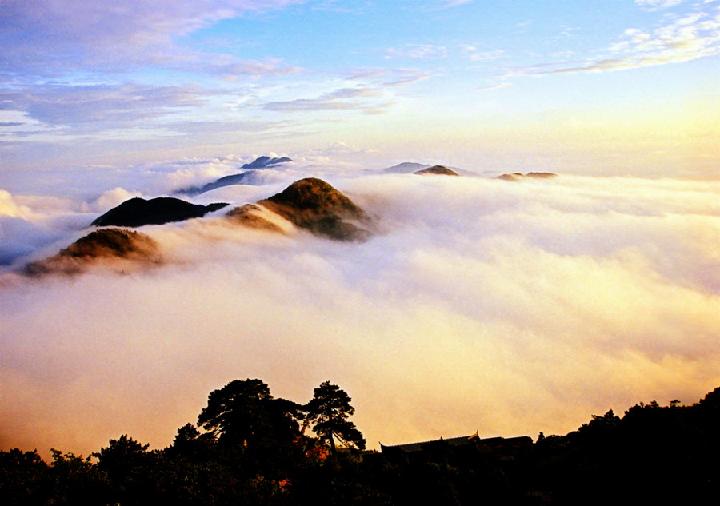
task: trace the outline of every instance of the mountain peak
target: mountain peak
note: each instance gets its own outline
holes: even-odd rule
[[[504,173],[496,178],[507,181],[516,181],[529,178],[532,179],[542,179],[553,178],[559,176],[555,173],[547,172],[529,172],[524,174],[520,172],[515,172],[511,173]]]
[[[161,263],[161,257],[157,243],[147,235],[135,231],[113,228],[103,228],[92,232],[76,241],[56,254],[46,259],[33,262],[25,266],[24,271],[26,275],[35,276],[47,274],[78,274],[87,266],[101,260],[111,260],[120,261],[121,266],[144,263]]]
[[[237,222],[250,227],[276,231],[280,228],[263,216],[259,206],[283,218],[299,228],[304,229],[314,234],[337,240],[349,241],[366,239],[370,232],[361,226],[370,221],[366,213],[346,196],[325,181],[311,176],[295,182],[279,193],[258,202],[256,206],[245,206],[232,210],[227,216]]]
[[[133,197],[107,212],[92,222],[93,226],[121,226],[136,227],[144,225],[157,225],[201,217],[208,213],[222,208],[228,205],[227,203],[215,203],[207,205],[197,205],[172,197],[159,197],[148,200],[138,197]]]
[[[383,172],[388,173],[411,173],[430,167],[430,166],[426,164],[422,164],[414,162],[403,162],[398,164],[394,165],[383,170]]]
[[[288,157],[280,157],[260,156],[252,162],[245,164],[240,168],[245,169],[259,169],[268,167],[292,161],[292,159]]]
[[[459,176],[459,174],[453,170],[445,166],[441,165],[434,165],[434,166],[419,170],[413,173],[419,175],[438,175],[455,176]]]

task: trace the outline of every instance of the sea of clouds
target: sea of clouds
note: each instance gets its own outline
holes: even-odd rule
[[[295,164],[259,175],[254,185],[227,187],[197,197],[195,202],[223,201],[240,204],[267,197],[302,175],[320,175],[375,216],[377,233],[366,243],[338,243],[299,232],[279,235],[232,226],[217,215],[177,224],[141,228],[160,244],[167,263],[121,276],[98,267],[76,277],[21,278],[12,272],[26,261],[52,254],[88,231],[84,227],[102,212],[133,195],[153,196],[233,172],[239,161],[225,159],[149,170],[143,179],[115,173],[89,190],[36,194],[0,191],[0,262],[5,265],[0,282],[0,448],[57,448],[88,453],[124,432],[160,448],[170,443],[178,426],[195,421],[210,391],[236,378],[265,379],[274,394],[303,403],[322,380],[330,379],[349,391],[356,409],[355,420],[371,446],[474,433],[484,436],[566,432],[610,408],[620,412],[639,401],[679,399],[691,404],[720,382],[720,182],[564,176],[548,180],[510,182],[484,177],[432,177],[337,170],[325,164]]]

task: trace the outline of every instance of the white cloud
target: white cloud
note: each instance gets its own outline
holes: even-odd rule
[[[340,88],[313,98],[300,98],[291,100],[270,102],[263,105],[264,110],[290,112],[315,111],[339,111],[358,110],[369,113],[383,112],[388,105],[385,100],[377,101],[385,96],[381,89],[369,87],[353,87],[351,88]]]
[[[505,51],[500,49],[490,50],[482,50],[472,44],[461,45],[461,49],[466,55],[470,61],[479,62],[492,61],[497,60],[505,56]]]
[[[370,441],[396,442],[481,431],[481,435],[565,432],[611,407],[619,412],[638,401],[679,399],[691,403],[720,382],[720,355],[717,350],[720,267],[717,239],[720,228],[720,182],[569,177],[514,183],[478,178],[423,178],[412,175],[340,177],[328,166],[324,176],[379,218],[380,233],[365,244],[341,244],[301,235],[279,236],[230,227],[211,219],[143,229],[161,244],[169,264],[142,274],[114,276],[98,271],[70,280],[52,279],[0,287],[0,381],[4,387],[0,407],[0,446],[55,447],[86,452],[125,432],[159,447],[170,442],[177,427],[195,418],[211,390],[234,378],[259,377],[268,382],[276,395],[304,401],[320,381],[330,378],[349,390],[357,410],[356,421]],[[280,184],[238,190],[236,204],[271,194]]]
[[[407,59],[442,59],[447,57],[448,53],[447,47],[442,45],[428,44],[408,44],[401,47],[393,47],[386,50],[385,55],[385,59],[396,59],[400,58]]]
[[[684,0],[635,0],[636,4],[641,7],[653,9],[660,9],[672,7],[681,4]]]
[[[175,44],[175,39],[222,20],[232,18],[242,14],[281,8],[303,0],[215,0],[207,3],[188,0],[159,0],[151,2],[124,2],[115,4],[111,9],[105,5],[79,0],[42,0],[31,2],[20,0],[5,0],[0,11],[0,45],[13,48],[0,62],[0,70],[47,75],[66,72],[75,68],[125,70],[132,66],[150,64],[161,67],[198,69],[213,68],[216,55],[203,57],[195,52],[184,49]],[[241,61],[222,54],[217,62],[221,67],[235,65],[235,72],[262,72],[258,67],[244,68]]]
[[[636,28],[628,28],[608,49],[606,54],[589,60],[584,64],[573,66],[542,65],[523,70],[523,74],[540,74],[614,71],[685,62],[720,55],[720,9],[709,9],[705,11],[696,11],[680,16],[669,17],[661,26],[651,30],[644,30]]]

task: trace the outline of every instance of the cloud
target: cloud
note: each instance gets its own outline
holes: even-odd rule
[[[638,6],[651,9],[662,9],[672,7],[681,4],[684,0],[635,0],[635,2]]]
[[[222,20],[250,13],[281,8],[298,2],[298,0],[217,0],[206,2],[186,0],[162,0],[150,2],[132,1],[113,4],[112,8],[79,0],[43,0],[32,2],[21,0],[5,0],[0,15],[0,45],[13,48],[13,52],[6,52],[0,60],[0,70],[13,74],[21,72],[43,75],[65,73],[74,69],[126,70],[132,66],[153,65],[173,68],[204,62],[197,53],[183,49],[176,44],[176,39]]]
[[[494,61],[500,59],[505,55],[505,51],[500,49],[492,50],[481,50],[476,46],[469,44],[461,45],[461,49],[466,55],[469,60],[475,62],[481,62]]]
[[[395,59],[399,58],[408,59],[442,59],[447,57],[448,53],[447,47],[442,45],[428,44],[406,44],[405,46],[388,48],[385,52],[385,59]]]
[[[0,266],[6,266],[62,239],[89,224],[87,204],[60,197],[15,195],[6,190],[0,188]]]
[[[351,71],[347,75],[348,80],[360,82],[366,87],[371,82],[373,86],[382,87],[397,87],[412,84],[426,79],[432,76],[429,72],[413,68],[392,68],[388,69],[378,68],[363,68]]]
[[[36,120],[49,125],[116,124],[133,123],[140,120],[156,118],[171,113],[178,108],[199,106],[202,102],[206,92],[196,87],[166,86],[155,86],[132,84],[122,85],[92,85],[82,86],[42,85],[17,91],[0,91],[0,109],[21,111]]]
[[[263,105],[263,109],[271,111],[295,112],[304,111],[340,111],[357,110],[369,113],[382,112],[387,106],[387,102],[379,102],[375,100],[384,96],[381,89],[366,87],[356,87],[354,88],[342,88],[326,93],[314,98],[302,98],[286,101],[267,102]]]
[[[59,448],[87,453],[123,432],[159,447],[170,443],[177,427],[196,418],[210,391],[235,378],[261,377],[271,385],[274,394],[302,402],[312,396],[312,388],[329,377],[353,396],[357,424],[369,441],[391,443],[478,432],[483,436],[566,432],[611,407],[619,412],[640,400],[692,402],[720,382],[717,308],[720,303],[720,256],[716,248],[720,225],[719,182],[561,176],[552,180],[511,183],[485,178],[422,178],[411,175],[359,177],[335,174],[328,168],[324,176],[379,219],[380,233],[365,244],[340,244],[299,234],[281,236],[232,227],[220,220],[206,219],[168,226],[142,228],[162,246],[168,265],[149,272],[115,276],[98,270],[73,280],[13,281],[0,289],[0,381],[4,387],[0,405],[0,447]],[[280,184],[235,189],[233,202],[238,204],[276,192]]]
[[[608,48],[607,54],[576,66],[563,66],[549,65],[549,69],[539,67],[529,69],[528,73],[543,74],[614,71],[685,62],[720,55],[720,9],[710,9],[706,11],[697,11],[681,16],[671,16],[665,24],[649,31],[633,28],[626,29],[620,38]]]

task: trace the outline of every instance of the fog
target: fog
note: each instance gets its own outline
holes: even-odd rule
[[[178,426],[195,421],[210,391],[236,378],[262,378],[276,395],[304,403],[321,380],[330,379],[348,391],[356,408],[355,420],[370,446],[474,433],[484,436],[566,432],[610,408],[620,412],[639,401],[679,399],[690,404],[720,383],[720,182],[560,176],[551,180],[510,182],[478,177],[423,177],[412,175],[362,175],[324,170],[319,173],[375,217],[377,233],[366,243],[337,243],[296,231],[282,235],[236,227],[215,216],[177,224],[140,228],[160,244],[166,264],[120,276],[97,267],[80,276],[27,280],[6,271],[0,290],[0,448],[58,448],[88,454],[124,432],[157,448],[170,444]],[[69,244],[98,213],[133,194],[154,195],[125,181],[114,180],[92,197],[37,197],[0,193],[3,239],[13,267]],[[252,186],[227,187],[201,196],[197,202],[224,201],[240,204],[269,196],[308,169],[294,167],[284,174],[272,173]],[[166,187],[199,179],[176,169],[163,176]]]

